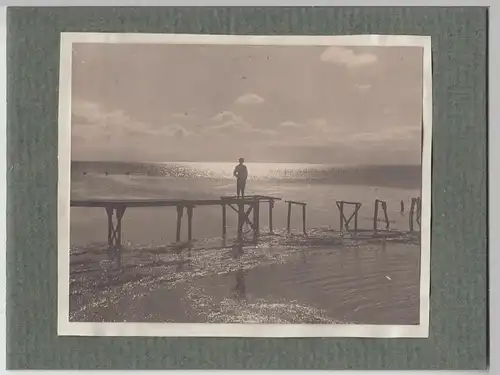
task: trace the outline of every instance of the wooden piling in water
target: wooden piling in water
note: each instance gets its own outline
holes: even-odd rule
[[[292,206],[291,202],[287,202],[288,204],[287,224],[287,232],[290,233],[291,229],[291,212]]]
[[[414,232],[415,231],[414,224],[414,215],[416,218],[415,222],[416,221],[420,229],[421,222],[420,218],[421,212],[421,199],[419,198],[412,198],[411,200],[411,204],[409,214],[409,228],[410,232]]]
[[[273,231],[273,214],[274,202],[275,201],[271,200],[269,202],[269,231],[272,235]]]
[[[382,202],[382,206],[384,213],[384,214],[386,225],[386,229],[388,230],[390,226],[390,224],[387,211],[387,202],[385,201]]]
[[[121,248],[121,231],[122,233],[121,227],[122,219],[124,215],[126,208],[125,206],[120,205],[115,207],[111,206],[105,206],[106,211],[108,220],[108,246],[111,250],[111,248]],[[116,213],[116,226],[113,220]]]
[[[374,209],[373,228],[374,232],[378,232],[378,219],[379,207],[381,206],[383,211],[385,223],[386,223],[386,229],[389,229],[390,225],[390,224],[387,211],[387,203],[388,202],[377,199],[375,200]]]
[[[184,207],[182,206],[177,206],[177,218],[176,237],[176,242],[180,242],[181,236],[181,227],[182,223],[183,211]]]
[[[307,233],[306,226],[306,203],[302,202],[292,201],[285,201],[288,205],[287,226],[287,230],[289,234],[291,231],[291,219],[292,205],[297,205],[302,207],[302,225],[303,233],[305,234]]]
[[[192,226],[193,210],[193,206],[189,206],[187,207],[188,223],[188,241],[191,242],[192,240]]]
[[[113,223],[113,215],[114,209],[111,207],[105,207],[106,211],[108,220],[108,246],[111,247],[112,247],[113,243],[112,237]]]
[[[417,210],[416,217],[417,225],[418,223],[420,229],[421,224],[421,200],[420,198],[416,198],[417,202],[416,203]]]
[[[357,212],[358,208],[354,208],[356,209],[356,213],[354,215],[354,231],[356,236],[357,236],[358,228],[358,214]]]
[[[344,215],[343,211],[344,205],[343,207],[343,202],[339,205],[340,217],[340,231],[343,232],[344,228]]]
[[[121,248],[121,236],[122,232],[121,227],[122,219],[125,212],[125,207],[116,207],[116,213],[117,219],[116,230],[115,245],[119,248]]]
[[[306,207],[305,203],[302,207],[302,216],[303,222],[302,220],[303,232],[305,234],[307,234],[306,223]]]
[[[241,240],[243,236],[243,226],[246,220],[246,217],[244,207],[244,203],[242,202],[238,202],[238,240]]]
[[[222,209],[222,237],[225,238],[226,238],[227,234],[227,211],[226,204],[223,204],[221,205]]]
[[[414,231],[414,219],[415,201],[413,197],[411,200],[411,202],[409,214],[409,231],[412,232]]]
[[[340,231],[343,232],[345,227],[346,230],[349,230],[349,224],[353,218],[354,220],[354,232],[357,233],[358,227],[358,213],[361,206],[361,203],[357,202],[337,201],[336,200],[336,204],[339,210],[340,214]],[[347,205],[345,204],[349,205],[354,206],[354,210],[350,217],[346,218],[344,214],[344,205]]]
[[[254,205],[254,233],[256,237],[259,237],[260,235],[260,204],[259,200],[255,200]]]

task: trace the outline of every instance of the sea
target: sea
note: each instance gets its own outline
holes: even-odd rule
[[[193,242],[186,248],[186,224],[182,229],[182,243],[175,243],[176,208],[128,208],[122,226],[124,248],[117,259],[105,251],[107,238],[107,218],[103,208],[71,208],[71,318],[75,321],[208,322],[418,324],[419,302],[420,246],[414,239],[398,237],[381,240],[344,238],[339,237],[340,215],[336,201],[361,202],[358,221],[359,229],[366,231],[373,229],[374,199],[386,200],[390,230],[399,233],[408,232],[410,199],[420,197],[421,167],[417,165],[373,165],[355,166],[285,163],[246,163],[249,173],[246,195],[278,196],[273,215],[274,233],[270,236],[267,210],[261,208],[261,238],[258,243],[235,241],[236,213],[228,217],[228,241],[221,238],[221,207],[196,207],[193,218]],[[236,184],[232,175],[236,162],[140,162],[72,161],[71,199],[112,198],[216,199],[236,193]],[[307,203],[307,237],[302,232],[302,214],[298,208],[292,211],[291,233],[286,232],[287,216],[286,199]],[[380,219],[380,227],[385,229],[386,223]]]

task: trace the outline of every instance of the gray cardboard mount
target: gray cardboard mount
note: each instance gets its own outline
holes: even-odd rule
[[[404,7],[200,8],[137,7],[133,8],[91,7],[41,8],[9,8],[7,22],[8,115],[7,280],[7,357],[9,369],[352,369],[484,369],[487,364],[487,9],[476,7],[462,8]],[[431,291],[431,333],[429,339],[307,339],[163,338],[125,338],[58,337],[56,331],[57,293],[57,163],[59,40],[62,31],[177,33],[319,35],[346,34],[398,34],[431,35],[433,47],[433,153]]]

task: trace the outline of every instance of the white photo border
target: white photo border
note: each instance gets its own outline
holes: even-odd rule
[[[175,337],[352,337],[379,338],[427,338],[429,334],[429,314],[431,231],[432,128],[432,56],[430,36],[397,35],[349,35],[327,36],[226,35],[190,34],[101,33],[61,33],[60,48],[59,105],[58,132],[58,319],[57,331],[59,336],[134,336]],[[178,323],[139,323],[69,322],[69,289],[70,271],[69,267],[70,231],[71,139],[71,106],[72,100],[71,79],[72,43],[183,44],[250,45],[357,46],[381,46],[418,47],[423,48],[423,113],[422,117],[423,135],[422,149],[421,224],[420,295],[419,325],[307,324],[248,324]]]

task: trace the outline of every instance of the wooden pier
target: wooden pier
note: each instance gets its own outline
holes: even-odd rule
[[[127,208],[152,207],[150,208],[171,207],[176,207],[177,211],[176,241],[180,243],[181,239],[182,218],[184,214],[184,210],[186,210],[188,221],[188,242],[192,241],[193,237],[193,230],[192,221],[195,207],[204,206],[218,206],[222,207],[222,237],[225,238],[227,233],[227,207],[229,207],[238,214],[238,239],[242,239],[243,233],[243,227],[245,223],[249,224],[253,230],[254,238],[258,238],[260,231],[260,203],[269,203],[269,225],[271,233],[272,231],[272,213],[275,201],[280,201],[281,198],[268,196],[254,195],[240,198],[233,196],[220,197],[220,199],[198,200],[172,199],[105,199],[71,200],[70,207],[81,207],[104,208],[107,214],[108,222],[108,243],[109,247],[120,247],[122,242],[122,220]],[[253,217],[251,221],[249,216],[253,211]]]
[[[181,235],[184,212],[186,212],[187,220],[187,240],[190,244],[193,239],[193,219],[195,208],[202,206],[221,206],[222,226],[222,240],[227,239],[228,208],[237,214],[237,240],[243,240],[243,225],[248,224],[252,229],[254,240],[257,240],[260,234],[260,215],[261,203],[268,203],[269,227],[269,233],[273,234],[273,211],[276,201],[281,201],[281,198],[277,197],[258,195],[251,195],[240,198],[233,196],[223,196],[218,199],[105,199],[71,200],[70,207],[81,207],[104,208],[107,215],[108,229],[108,247],[121,247],[122,241],[122,220],[127,208],[151,207],[149,208],[175,207],[177,212],[176,229],[176,242],[181,242]],[[356,236],[359,230],[358,225],[358,216],[362,203],[339,200],[335,202],[339,210],[340,216],[340,232],[353,232]],[[416,232],[415,221],[420,231],[421,215],[421,198],[412,198],[409,213],[409,232]],[[386,226],[385,231],[390,230],[390,223],[387,210],[387,201],[376,199],[374,204],[373,231],[376,235],[378,230],[379,212],[381,207]],[[295,201],[285,200],[288,207],[287,222],[287,232],[291,233],[291,225],[292,207],[297,206],[301,207],[302,215],[302,232],[307,236],[306,215],[307,203]]]

